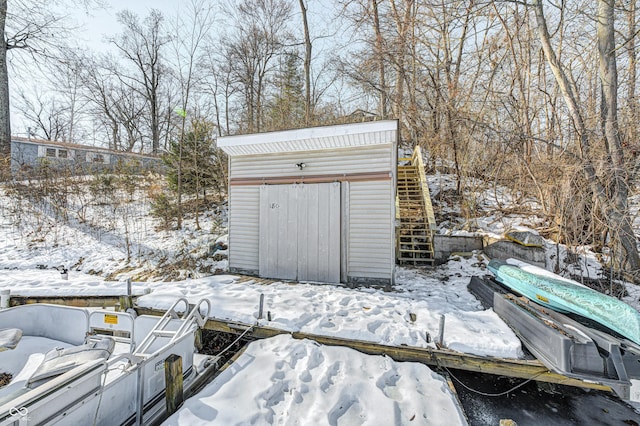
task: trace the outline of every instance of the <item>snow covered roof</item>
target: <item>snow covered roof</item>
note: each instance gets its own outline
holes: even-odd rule
[[[218,146],[230,156],[302,151],[342,148],[393,143],[397,138],[398,120],[384,120],[379,121],[340,125],[316,127],[282,131],[222,137],[218,138]]]

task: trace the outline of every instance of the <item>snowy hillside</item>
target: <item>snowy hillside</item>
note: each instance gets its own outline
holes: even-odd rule
[[[258,325],[294,332],[421,348],[434,347],[441,317],[446,320],[442,344],[451,350],[485,356],[519,358],[524,356],[520,340],[492,310],[485,310],[466,287],[472,275],[487,275],[488,257],[478,252],[451,256],[447,263],[432,269],[398,268],[394,289],[357,288],[312,284],[271,283],[225,274],[226,264],[225,208],[224,203],[185,221],[181,230],[164,230],[160,220],[150,216],[149,183],[117,204],[82,201],[82,190],[67,198],[64,210],[2,189],[0,195],[0,288],[21,296],[123,295],[127,278],[131,278],[140,307],[165,309],[178,298],[186,297],[192,304],[205,297],[211,302],[213,318]],[[419,420],[421,424],[466,424],[444,379],[422,364],[397,363],[385,357],[364,355],[345,348],[333,348],[281,336],[252,343],[234,364],[168,420],[168,424],[208,424],[219,421],[248,419],[273,424],[288,418],[330,424],[372,424],[381,419],[390,419],[389,409],[394,406],[396,424]],[[442,196],[453,185],[449,176],[433,176],[430,185],[440,219],[440,233],[499,236],[508,229],[523,229],[534,232],[541,222],[537,216],[496,214],[495,205],[505,206],[512,202],[507,195],[489,191],[480,195],[471,221],[464,209]],[[563,273],[598,278],[602,272],[594,254],[583,246],[577,263],[566,248],[546,240],[549,261],[557,261],[560,253]],[[634,284],[618,283],[627,289],[623,300],[640,310],[640,291]],[[261,295],[267,316],[259,319],[258,310]],[[69,268],[68,280],[61,277],[60,269]],[[18,377],[20,371],[4,371]]]
[[[96,194],[91,185],[82,183],[76,184],[77,192],[66,195],[64,207],[57,206],[49,197],[37,198],[15,194],[21,188],[0,188],[0,268],[28,270],[65,267],[70,270],[114,280],[126,278],[149,281],[182,278],[220,272],[226,268],[225,253],[211,253],[218,239],[225,234],[226,210],[224,205],[216,206],[200,215],[197,226],[194,218],[186,219],[181,230],[166,230],[160,220],[151,216],[150,194],[159,176],[148,176],[129,194],[116,193],[106,197],[102,190]]]
[[[151,176],[143,180],[134,192],[111,197],[117,201],[112,203],[93,192],[91,185],[79,183],[74,194],[67,195],[64,209],[57,208],[48,198],[33,198],[17,194],[14,187],[0,189],[0,269],[27,271],[38,276],[44,270],[70,269],[72,277],[78,273],[94,276],[91,280],[121,281],[130,278],[134,281],[155,282],[204,277],[226,272],[226,203],[215,205],[199,215],[197,222],[193,216],[185,218],[182,230],[166,229],[161,220],[151,215],[150,195],[158,178]],[[477,186],[482,190],[474,195],[473,212],[450,195],[455,187],[454,179],[448,175],[429,176],[429,183],[441,234],[460,235],[478,235],[499,238],[508,230],[525,230],[535,233],[544,224],[543,219],[534,214],[538,208],[535,199],[526,202],[529,215],[510,213],[517,204],[522,212],[523,203],[505,191]],[[396,291],[412,294],[417,298],[429,297],[439,292],[438,286],[426,285],[429,281],[444,282],[460,278],[461,284],[472,274],[485,274],[486,257],[462,263],[459,256],[449,262],[433,270],[409,270],[398,267]],[[595,254],[587,247],[574,247],[570,249],[546,239],[547,264],[556,266],[560,275],[607,280]],[[627,288],[623,300],[640,310],[640,290],[633,284],[612,282]],[[631,199],[637,203],[640,207],[640,196]],[[640,229],[640,219],[635,220]]]

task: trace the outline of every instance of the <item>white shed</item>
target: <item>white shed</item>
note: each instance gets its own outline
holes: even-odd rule
[[[298,281],[393,284],[395,261],[395,194],[398,128],[397,120],[380,121],[224,137],[218,138],[218,146],[229,155],[229,267],[231,271],[263,277]]]

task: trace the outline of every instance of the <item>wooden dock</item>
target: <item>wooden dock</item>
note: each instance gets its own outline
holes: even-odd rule
[[[87,308],[100,308],[113,307],[120,302],[120,296],[27,296],[11,295],[9,302],[11,307],[23,305],[40,303],[62,305]]]
[[[566,377],[551,371],[536,359],[527,360],[479,356],[445,349],[412,347],[408,346],[391,346],[371,342],[282,330],[270,327],[251,325],[221,319],[209,318],[203,328],[221,332],[240,334],[249,328],[253,328],[247,335],[255,339],[267,338],[282,334],[289,334],[296,339],[309,339],[325,345],[348,347],[370,355],[385,355],[399,362],[417,362],[436,367],[462,370],[538,381],[599,390],[612,391],[610,387],[605,385]],[[35,303],[48,303],[80,307],[112,307],[119,303],[119,298],[111,296],[75,297],[28,297],[12,296],[10,302],[11,306]],[[140,314],[160,316],[165,315],[163,310],[144,308],[135,306],[135,310]],[[270,285],[269,281],[265,280],[261,284]]]
[[[252,327],[252,331],[248,335],[256,339],[267,338],[282,334],[289,334],[296,339],[309,339],[325,345],[348,347],[370,355],[385,355],[397,361],[406,362],[417,362],[436,367],[456,369],[489,374],[512,377],[598,390],[611,391],[609,386],[570,378],[554,373],[537,360],[529,360],[486,357],[452,351],[447,349],[423,348],[404,346],[391,346],[370,342],[297,332],[290,332],[274,328],[245,324],[229,321],[209,318],[204,328],[209,330],[239,334]],[[136,311],[140,314],[163,316],[164,311],[160,310],[136,307]]]

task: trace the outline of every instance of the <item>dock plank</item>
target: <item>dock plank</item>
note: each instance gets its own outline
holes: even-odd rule
[[[570,386],[600,390],[611,391],[609,386],[566,377],[552,372],[537,360],[530,360],[488,357],[458,352],[445,349],[412,347],[406,346],[392,346],[376,343],[330,336],[325,336],[299,332],[291,332],[270,327],[251,325],[225,320],[209,318],[204,327],[209,330],[231,333],[241,333],[252,327],[251,337],[258,339],[267,338],[282,334],[288,334],[297,339],[309,339],[325,345],[334,346],[345,346],[370,355],[385,355],[399,362],[417,362],[436,367],[450,368],[475,372],[533,380]],[[163,315],[164,311],[137,307],[138,314],[157,315]]]

